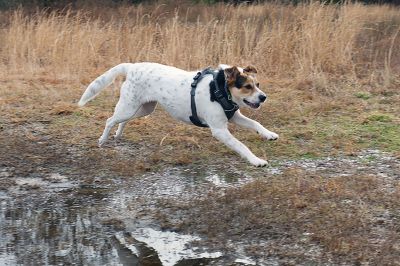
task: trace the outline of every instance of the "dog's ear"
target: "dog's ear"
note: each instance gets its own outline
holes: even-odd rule
[[[231,84],[235,82],[237,78],[240,74],[240,73],[239,69],[235,66],[232,67],[226,68],[225,67],[224,71],[228,84]]]
[[[224,69],[231,67],[229,65],[223,64],[219,64],[218,67],[218,69],[226,70]]]
[[[257,69],[253,66],[250,65],[248,66],[242,70],[247,73],[251,73],[255,74],[257,73]]]

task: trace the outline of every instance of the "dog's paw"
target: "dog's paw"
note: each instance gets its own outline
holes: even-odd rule
[[[255,158],[255,159],[250,160],[250,163],[254,166],[259,167],[263,167],[267,165],[268,163],[267,161],[259,158]]]
[[[122,134],[115,134],[113,137],[113,138],[115,141],[119,141],[122,137]]]
[[[269,131],[267,132],[260,133],[260,134],[264,139],[269,140],[277,140],[279,137],[279,135],[273,132]]]
[[[99,138],[101,139],[98,140],[98,144],[99,148],[103,147],[106,142],[106,139]]]

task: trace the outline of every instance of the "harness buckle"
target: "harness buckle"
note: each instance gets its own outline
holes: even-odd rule
[[[214,96],[219,99],[224,98],[224,96],[221,90],[217,89],[214,91]]]
[[[201,72],[198,72],[194,78],[192,79],[197,80],[198,80],[201,75]],[[193,84],[193,83],[192,82],[192,84]]]

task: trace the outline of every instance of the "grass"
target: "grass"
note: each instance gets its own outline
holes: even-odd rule
[[[367,100],[371,98],[371,94],[367,92],[358,92],[354,94],[356,95],[355,96],[358,98],[362,99]]]
[[[46,11],[38,11],[30,15],[23,10],[3,12],[0,57],[3,61],[4,74],[17,73],[23,70],[25,75],[43,74],[48,82],[58,82],[67,78],[86,83],[109,67],[122,62],[153,61],[193,69],[224,62],[230,64],[241,64],[252,63],[257,66],[263,75],[274,81],[289,78],[297,81],[298,85],[329,93],[334,89],[331,85],[338,79],[349,78],[357,80],[361,77],[373,83],[379,82],[387,86],[393,83],[398,68],[397,64],[399,39],[398,34],[400,20],[397,8],[386,6],[366,6],[359,4],[347,4],[338,6],[313,3],[294,6],[270,4],[242,6],[216,5],[211,6],[203,5],[194,7],[182,4],[174,9],[172,5],[122,7],[113,9]]]
[[[369,124],[371,122],[379,122],[386,123],[391,122],[395,119],[394,118],[392,115],[384,114],[372,114],[367,117],[367,118],[364,122],[365,124]]]
[[[238,188],[229,188],[225,193],[211,191],[206,197],[194,202],[180,203],[178,210],[189,213],[179,222],[166,216],[164,222],[176,230],[191,231],[200,227],[211,243],[225,238],[239,242],[244,238],[253,238],[261,242],[265,241],[269,245],[261,247],[257,245],[248,248],[248,252],[257,256],[284,258],[294,265],[328,261],[334,264],[369,264],[394,265],[399,256],[398,244],[400,240],[394,232],[398,212],[399,204],[396,198],[400,194],[399,186],[389,193],[387,191],[387,182],[378,177],[357,175],[326,178],[316,173],[308,173],[303,169],[295,168],[286,171],[277,176],[271,176]],[[177,203],[167,202],[166,207]],[[386,219],[384,218],[389,212],[391,217]],[[317,247],[323,247],[320,251]],[[308,250],[314,250],[311,254]],[[392,233],[393,237],[388,236]]]

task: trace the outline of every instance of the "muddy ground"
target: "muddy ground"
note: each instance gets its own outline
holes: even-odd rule
[[[104,150],[95,147],[95,137],[83,137],[80,143],[68,143],[65,136],[56,135],[51,132],[52,120],[18,121],[3,119],[0,132],[0,265],[24,264],[29,265],[272,265],[398,265],[400,260],[400,185],[400,161],[396,156],[377,150],[367,150],[330,157],[287,159],[283,158],[271,159],[267,168],[253,168],[238,160],[225,160],[222,156],[206,162],[185,162],[181,159],[172,164],[157,163],[154,158],[158,147],[144,142],[138,143],[128,139],[117,142],[111,141]]]

